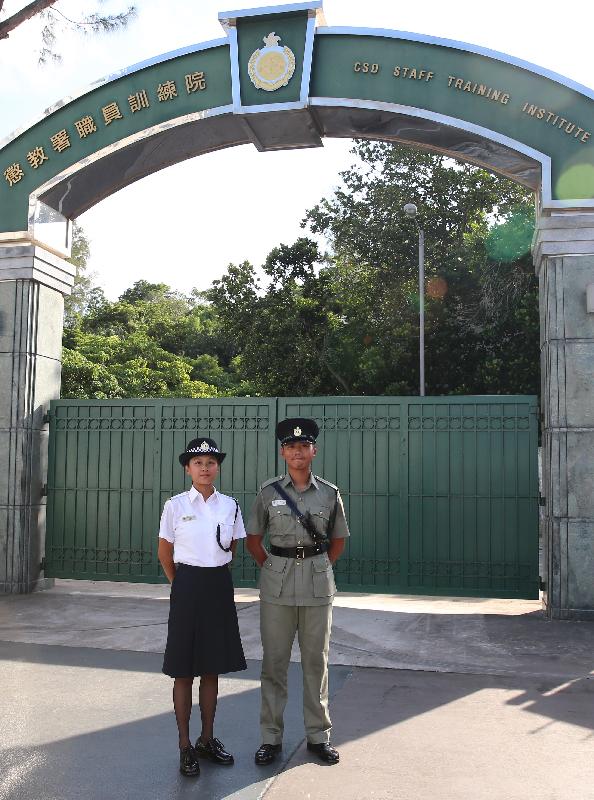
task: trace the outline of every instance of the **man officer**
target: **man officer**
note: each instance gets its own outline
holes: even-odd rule
[[[332,566],[342,553],[349,532],[340,495],[336,486],[312,474],[311,465],[316,453],[316,439],[320,430],[313,419],[293,418],[278,422],[276,433],[281,445],[280,453],[287,465],[287,475],[264,482],[256,498],[247,527],[247,548],[260,567],[260,621],[263,655],[261,678],[261,745],[255,755],[256,764],[270,764],[282,750],[283,716],[287,698],[287,673],[295,632],[298,636],[303,677],[303,712],[308,748],[324,762],[332,764],[339,762],[339,752],[330,745],[331,723],[328,710],[328,659],[333,597],[336,590]],[[262,543],[265,532],[269,534],[269,551],[265,550]]]

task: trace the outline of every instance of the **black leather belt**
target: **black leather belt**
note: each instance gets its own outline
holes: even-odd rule
[[[269,552],[274,555],[289,558],[302,559],[316,555],[327,551],[327,544],[321,544],[319,545],[312,545],[300,546],[289,548],[284,548],[273,545],[270,545]]]

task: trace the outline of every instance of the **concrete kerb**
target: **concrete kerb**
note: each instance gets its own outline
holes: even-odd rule
[[[499,675],[566,676],[587,674],[591,668],[591,654],[594,650],[594,625],[545,620],[539,601],[339,593],[335,599],[330,664],[343,666]],[[0,640],[156,653],[164,651],[169,591],[168,585],[155,585],[57,580],[54,589],[26,596],[8,596],[0,599]],[[235,596],[246,658],[261,660],[258,595],[256,590],[238,589]],[[299,652],[295,644],[291,660],[299,662]]]

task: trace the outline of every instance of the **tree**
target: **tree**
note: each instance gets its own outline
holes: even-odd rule
[[[304,222],[314,234],[325,236],[331,250],[324,258],[313,240],[306,238],[273,249],[264,263],[265,289],[250,264],[230,265],[226,274],[205,293],[239,373],[255,394],[269,395],[362,394],[416,394],[418,390],[418,234],[415,226],[401,212],[405,202],[415,201],[422,213],[421,224],[426,230],[426,357],[428,393],[438,394],[519,393],[538,392],[538,319],[535,282],[528,253],[535,219],[529,192],[473,166],[458,164],[444,157],[382,143],[358,142],[353,148],[359,162],[342,174],[342,186],[308,213]]]
[[[230,265],[226,275],[205,294],[215,308],[223,336],[230,342],[237,356],[237,364],[244,381],[252,386],[254,393],[262,395],[303,395],[344,393],[348,388],[335,367],[332,346],[333,333],[340,327],[339,313],[329,275],[316,272],[321,260],[317,244],[309,238],[300,238],[291,246],[282,244],[271,251],[262,267],[270,282],[262,294],[253,268],[247,261],[238,266]]]
[[[79,329],[74,334],[69,347],[63,349],[63,379],[62,396],[83,398],[160,397],[207,397],[218,396],[217,388],[203,381],[192,379],[193,364],[191,360],[169,353],[161,348],[145,334],[138,332],[124,339],[114,336],[108,337],[86,333]]]
[[[342,186],[308,213],[304,222],[316,234],[324,234],[331,248],[330,272],[345,322],[340,338],[344,354],[342,369],[355,394],[415,394],[418,390],[418,314],[417,229],[402,214],[404,203],[415,202],[421,211],[420,224],[426,231],[427,300],[426,305],[426,353],[428,394],[538,392],[538,333],[537,290],[529,255],[534,216],[532,196],[527,190],[475,167],[459,164],[445,157],[385,143],[359,141],[354,148],[359,164],[342,173]]]
[[[71,256],[68,260],[77,268],[71,294],[64,299],[64,323],[67,328],[74,326],[79,318],[88,311],[96,310],[106,303],[106,299],[102,289],[94,285],[95,275],[87,272],[88,261],[90,257],[90,243],[84,231],[80,225],[73,223]]]
[[[142,397],[207,397],[248,393],[248,387],[241,379],[235,366],[219,359],[221,347],[218,328],[213,322],[213,311],[196,295],[186,297],[166,285],[138,281],[112,303],[102,296],[101,302],[93,302],[93,292],[82,296],[81,308],[67,317],[64,333],[62,396],[83,398]]]
[[[130,5],[127,9],[114,14],[105,15],[97,12],[87,14],[77,20],[70,19],[57,6],[60,0],[34,0],[0,21],[0,40],[8,38],[11,33],[32,18],[41,17],[45,23],[42,32],[42,46],[39,57],[39,63],[43,64],[50,60],[60,61],[61,57],[55,50],[55,46],[58,32],[66,30],[74,30],[87,34],[109,33],[126,26],[137,14],[136,6]],[[5,0],[0,0],[0,15],[5,4]]]

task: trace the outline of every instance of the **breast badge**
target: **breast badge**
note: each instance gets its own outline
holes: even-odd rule
[[[288,46],[279,46],[280,37],[273,31],[264,38],[265,48],[254,50],[248,62],[248,74],[253,84],[256,88],[271,92],[287,85],[295,72],[295,55]]]

